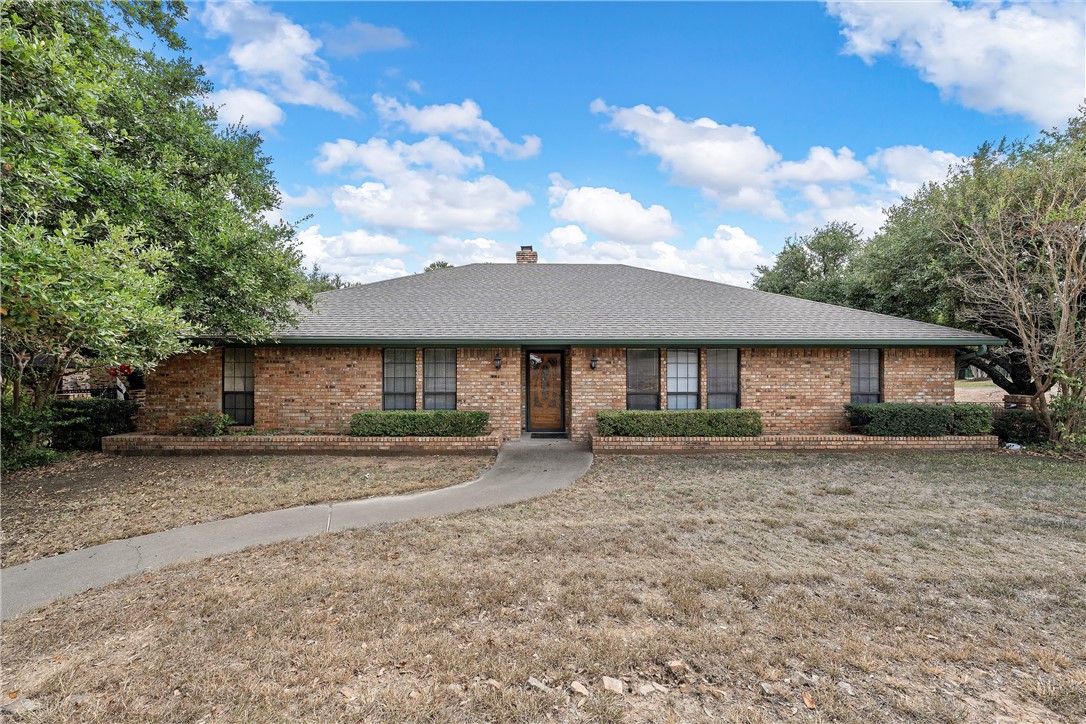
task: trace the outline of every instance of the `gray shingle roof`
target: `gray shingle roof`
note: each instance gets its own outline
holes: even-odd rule
[[[586,264],[471,264],[319,294],[313,310],[303,310],[299,324],[280,333],[283,343],[371,343],[381,345],[419,343],[499,344],[544,344],[617,343],[787,345],[971,345],[1000,343],[996,337],[702,280],[622,265]]]

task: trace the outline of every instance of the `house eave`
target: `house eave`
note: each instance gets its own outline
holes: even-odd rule
[[[418,347],[435,346],[456,347],[640,347],[743,347],[749,348],[872,347],[971,347],[983,345],[994,346],[1006,344],[1008,340],[987,336],[930,338],[851,338],[847,339],[803,338],[772,339],[762,338],[574,338],[452,338],[402,338],[392,337],[370,338],[348,337],[310,337],[293,336],[268,339],[258,344],[274,344],[292,346],[319,346],[323,345],[383,347],[409,346]],[[222,339],[205,341],[222,343]]]

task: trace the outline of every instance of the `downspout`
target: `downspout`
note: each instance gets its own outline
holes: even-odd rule
[[[980,344],[976,352],[969,352],[958,359],[962,362],[968,362],[979,357],[985,355],[988,351],[990,347],[986,344]]]

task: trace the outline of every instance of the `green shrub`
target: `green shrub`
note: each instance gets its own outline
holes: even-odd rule
[[[364,411],[356,413],[351,418],[349,431],[351,435],[371,437],[397,437],[420,436],[455,437],[470,437],[484,434],[489,422],[489,414],[481,411],[451,410],[435,410],[431,411]]]
[[[993,427],[993,408],[987,405],[979,404],[953,404],[952,409],[954,418],[953,422],[952,435],[980,435],[991,434]]]
[[[10,400],[6,398],[0,408],[0,450],[5,458],[48,442],[52,428],[52,410],[48,408],[38,411],[25,404],[18,415],[13,413]]]
[[[58,400],[53,405],[52,447],[59,451],[90,450],[100,450],[102,437],[135,431],[135,416],[139,404],[129,400],[85,398],[81,399]]]
[[[37,467],[61,460],[68,456],[50,448],[40,447],[25,447],[14,451],[4,453],[0,461],[0,471],[8,472]]]
[[[1027,409],[998,409],[993,412],[993,430],[1003,443],[1009,442],[1024,445],[1032,445],[1048,443],[1049,438],[1047,431],[1035,418],[1031,410]]]
[[[721,409],[715,410],[652,411],[602,410],[598,413],[598,431],[601,436],[641,437],[737,437],[762,435],[761,412],[751,409]]]
[[[845,406],[851,425],[859,429],[860,434],[876,436],[934,436],[987,434],[992,429],[991,408],[977,404],[938,405],[902,403],[871,403]]]
[[[177,434],[184,436],[201,437],[220,436],[226,434],[228,427],[234,425],[234,419],[228,415],[204,412],[187,416],[180,421],[177,428]]]

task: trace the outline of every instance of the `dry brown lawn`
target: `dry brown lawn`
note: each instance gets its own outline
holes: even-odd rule
[[[516,506],[266,547],[151,574],[22,615],[3,625],[4,688],[41,704],[26,720],[197,721],[727,721],[1083,721],[1086,711],[1086,473],[1080,465],[1004,454],[770,455],[602,459],[572,488]],[[603,676],[622,679],[623,694],[604,692]]]
[[[470,480],[492,461],[492,457],[419,456],[403,457],[263,456],[121,457],[93,452],[53,466],[5,474],[0,494],[0,560],[4,567],[97,544],[185,525],[298,505],[411,492],[442,487]]]

